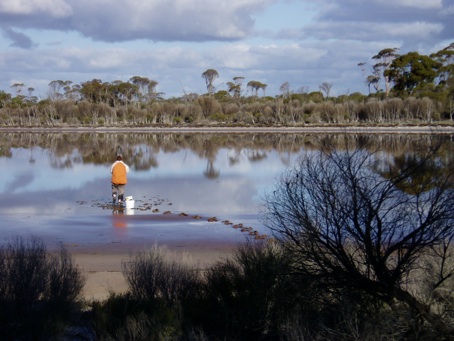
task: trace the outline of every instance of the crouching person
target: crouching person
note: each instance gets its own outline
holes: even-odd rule
[[[125,186],[127,183],[127,174],[129,171],[129,166],[123,162],[121,155],[118,155],[115,162],[111,165],[111,169],[112,199],[113,205],[117,204],[118,199],[118,205],[122,205],[124,201],[124,194]]]

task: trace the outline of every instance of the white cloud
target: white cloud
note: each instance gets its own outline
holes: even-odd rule
[[[182,91],[204,93],[207,89],[200,74],[208,68],[218,69],[220,76],[216,85],[222,91],[222,84],[237,76],[245,76],[245,82],[257,80],[268,84],[267,94],[278,94],[281,83],[288,81],[295,91],[301,85],[309,86],[311,91],[318,90],[318,85],[325,81],[333,82],[333,92],[367,90],[357,64],[370,58],[383,48],[398,47],[402,53],[415,50],[427,54],[449,45],[453,37],[452,5],[445,0],[271,0],[97,0],[0,0],[0,69],[0,90],[9,90],[12,81],[20,81],[37,88],[44,84],[41,94],[46,94],[49,81],[58,79],[71,80],[77,83],[97,78],[107,81],[120,80],[126,81],[137,74],[159,81],[158,90],[166,93],[166,97],[182,95]]]
[[[410,39],[418,41],[425,39],[429,39],[435,35],[440,34],[443,30],[443,25],[439,23],[421,22],[333,22],[325,21],[307,27],[299,33],[299,37],[303,39],[308,36],[312,36],[321,39],[340,39],[338,38],[353,40],[380,40],[384,38],[389,39],[399,38],[402,39]]]
[[[63,0],[2,0],[0,3],[0,13],[18,15],[45,14],[49,14],[51,17],[60,18],[71,16],[72,12],[71,6]]]
[[[443,4],[443,0],[375,0],[374,2],[380,5],[384,5],[394,7],[406,7],[424,9],[438,9],[442,8]]]
[[[138,39],[147,39],[155,41],[174,41],[236,40],[246,37],[253,28],[254,22],[252,15],[260,11],[275,0],[221,0],[214,1],[206,0],[151,0],[147,1],[129,0],[106,0],[102,1],[84,0],[46,0],[24,1],[4,1],[0,7],[0,18],[8,19],[5,15],[16,15],[15,20],[9,23],[17,27],[29,27],[33,26],[49,29],[57,29],[76,30],[85,36],[99,41],[116,42]]]

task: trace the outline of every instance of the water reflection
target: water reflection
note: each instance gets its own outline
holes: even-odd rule
[[[0,134],[0,168],[3,180],[0,184],[0,213],[4,219],[0,226],[4,236],[15,233],[26,232],[49,233],[62,239],[73,237],[77,239],[86,234],[87,238],[129,238],[133,236],[146,236],[157,224],[148,220],[138,220],[136,216],[158,215],[166,211],[213,216],[237,222],[252,224],[256,229],[260,229],[259,216],[261,197],[265,191],[272,187],[278,174],[293,164],[303,150],[317,150],[323,141],[330,140],[336,145],[343,145],[344,138],[351,145],[380,151],[393,163],[404,155],[415,153],[431,144],[435,138],[442,142],[441,151],[446,158],[452,158],[454,149],[453,135],[348,134],[303,134],[299,133],[279,134],[206,134],[84,133],[31,133],[5,132]],[[134,196],[137,206],[151,208],[144,210],[116,211],[97,204],[110,202],[110,165],[119,149],[131,169],[125,194]],[[210,229],[215,225],[191,222],[185,222],[193,228],[187,235],[193,235],[195,230]]]

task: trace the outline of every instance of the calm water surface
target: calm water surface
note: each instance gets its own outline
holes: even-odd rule
[[[147,243],[186,240],[244,241],[246,234],[222,222],[227,220],[234,224],[242,223],[263,234],[269,232],[260,224],[260,210],[264,193],[272,189],[279,174],[292,164],[305,149],[316,149],[320,136],[307,134],[219,134],[138,134],[116,133],[93,134],[85,133],[0,133],[0,170],[3,178],[0,184],[1,242],[5,243],[15,236],[38,236],[55,245],[59,243],[86,245],[128,242]],[[135,198],[135,208],[131,210],[117,211],[110,208],[110,167],[117,152],[122,153],[124,160],[130,167],[126,195]],[[430,138],[426,136],[355,136],[355,141],[373,139],[376,146],[391,153],[404,152]],[[447,140],[452,151],[452,137],[448,135]],[[209,217],[216,217],[218,222],[208,222]]]
[[[229,146],[223,142],[217,142],[213,136],[193,138],[188,136],[182,144],[177,141],[182,137],[156,136],[138,138],[124,133],[119,140],[118,135],[78,134],[73,136],[66,134],[2,134],[0,169],[3,175],[0,187],[1,213],[2,217],[0,225],[2,242],[9,241],[13,237],[34,235],[42,237],[51,242],[90,244],[127,241],[157,241],[173,239],[191,239],[244,240],[246,235],[221,222],[227,220],[234,224],[241,223],[263,233],[259,215],[262,194],[274,183],[275,176],[295,160],[299,153],[299,148],[291,152],[279,151],[268,146],[262,148],[250,140],[244,145]],[[110,202],[110,166],[117,151],[121,152],[130,169],[125,195],[135,198],[135,209],[118,211],[108,207]],[[207,222],[210,217],[216,217],[219,222]],[[182,219],[182,212],[189,217]]]

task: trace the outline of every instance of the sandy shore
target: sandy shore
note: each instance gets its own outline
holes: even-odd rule
[[[148,245],[144,246],[119,244],[110,244],[93,247],[81,248],[77,246],[71,246],[67,247],[73,258],[77,267],[80,269],[86,280],[85,286],[83,292],[83,296],[87,301],[98,300],[104,300],[112,293],[121,293],[127,291],[127,284],[122,273],[122,264],[129,261],[133,255],[141,251],[149,249],[157,245]],[[166,243],[158,246],[165,249],[167,257],[171,260],[194,266],[198,268],[204,268],[216,262],[227,258],[231,256],[238,245],[230,243],[223,243],[206,241],[202,246],[201,242],[196,244],[180,242],[176,243]]]

